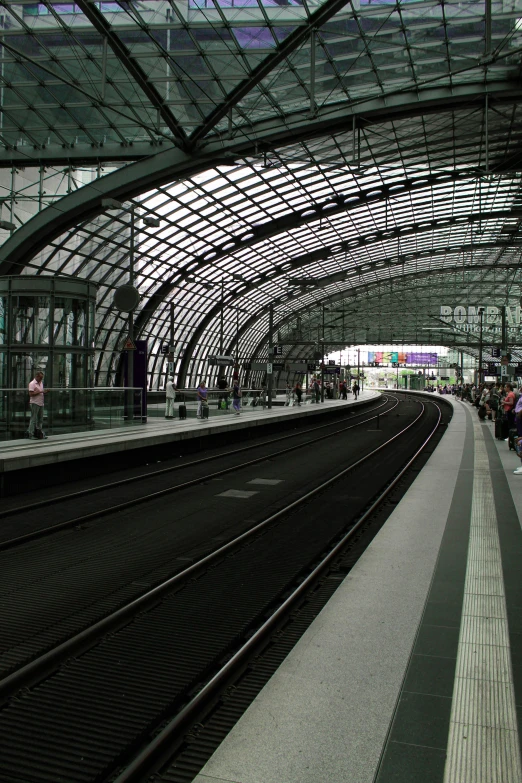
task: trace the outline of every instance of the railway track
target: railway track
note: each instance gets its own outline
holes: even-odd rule
[[[382,401],[368,410],[351,416],[349,425],[339,428],[339,422],[331,422],[237,448],[179,464],[172,465],[76,491],[57,497],[48,498],[0,510],[0,522],[4,532],[28,521],[33,525],[36,512],[52,507],[53,517],[63,514],[65,518],[50,525],[33,529],[20,535],[13,535],[0,541],[0,551],[9,549],[67,528],[81,525],[107,515],[198,484],[235,471],[239,468],[258,463],[268,458],[276,457],[370,422],[394,409],[397,404],[396,400],[390,404],[387,396]],[[197,471],[213,462],[222,463],[231,460],[229,466],[201,474],[171,486],[169,480],[172,473]],[[96,497],[95,508],[87,513],[77,514],[77,503]],[[271,452],[270,446],[294,439],[295,445]],[[121,491],[125,499],[107,504],[107,497],[112,497],[117,489]],[[265,452],[252,459],[243,461],[243,455],[253,450]],[[302,438],[319,431],[324,433],[307,441]],[[354,424],[354,419],[361,419]],[[145,492],[140,490],[145,485]],[[153,485],[154,489],[146,489]]]
[[[418,403],[419,413],[409,424],[370,452],[276,512],[174,576],[0,681],[0,694],[5,706],[0,713],[0,771],[10,783],[40,783],[44,781],[141,781],[163,755],[164,743],[172,743],[201,706],[214,698],[214,686],[223,683],[244,664],[244,657],[266,638],[319,576],[318,558],[321,572],[379,505],[398,482],[397,467],[388,455],[400,453],[408,465],[425,449],[440,425],[438,405]],[[357,520],[339,520],[336,515],[317,524],[317,511],[328,492],[345,493],[348,479],[359,485],[375,464],[387,488]],[[293,583],[302,583],[295,598]]]

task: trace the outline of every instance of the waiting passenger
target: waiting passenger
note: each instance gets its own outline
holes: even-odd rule
[[[297,405],[300,406],[301,404],[302,394],[302,390],[301,385],[298,381],[295,385],[294,390],[295,395],[297,399]]]
[[[166,400],[165,419],[173,419],[174,415],[175,390],[174,379],[172,375],[168,375],[168,380],[166,386]]]
[[[197,418],[202,418],[203,414],[203,407],[208,407],[208,390],[205,385],[205,383],[202,379],[197,389],[197,397],[198,403],[197,414]]]
[[[505,383],[505,389],[506,393],[502,403],[503,405],[504,415],[508,423],[509,428],[514,428],[514,413],[516,402],[516,396],[513,390],[513,387],[511,383]]]
[[[359,393],[360,389],[359,385],[356,380],[353,385],[353,389],[354,399],[357,400]]]
[[[286,406],[290,406],[292,399],[292,389],[289,383],[287,383],[285,392],[286,394],[286,399],[285,404]]]
[[[517,431],[516,448],[517,453],[522,461],[522,395],[520,395],[516,403],[515,409],[514,411],[515,423]],[[514,470],[514,473],[518,475],[522,475],[522,463],[518,468]]]
[[[227,380],[224,375],[221,375],[218,380],[217,386],[220,391],[218,398],[218,408],[221,409],[227,410],[229,405],[228,398],[228,384]]]
[[[232,404],[236,415],[240,415],[241,401],[241,390],[239,384],[239,380],[234,380],[232,392],[233,402]]]

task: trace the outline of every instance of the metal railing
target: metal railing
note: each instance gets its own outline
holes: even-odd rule
[[[122,387],[99,387],[85,388],[53,387],[45,390],[43,421],[43,429],[46,434],[61,434],[119,427],[142,424],[142,400],[143,390],[139,388],[131,389],[131,400],[129,400],[129,390]],[[31,406],[27,389],[5,389],[0,389],[0,440],[24,439],[28,435],[31,416]],[[129,418],[129,407],[133,405],[133,415]]]

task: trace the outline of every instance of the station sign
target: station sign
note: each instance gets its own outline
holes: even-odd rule
[[[233,366],[235,362],[233,357],[229,356],[208,356],[208,362],[210,366]]]
[[[482,330],[487,333],[502,333],[502,307],[494,306],[468,305],[458,305],[454,307],[449,305],[440,305],[440,321],[453,325],[455,330],[476,333]],[[522,321],[522,306],[505,306],[507,329],[518,329]]]
[[[268,375],[272,375],[273,373],[273,364],[271,363],[267,363],[266,366],[266,372]]]

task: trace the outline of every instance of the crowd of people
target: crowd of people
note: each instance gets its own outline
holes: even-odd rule
[[[227,410],[229,406],[229,397],[232,396],[232,407],[235,414],[239,416],[241,408],[242,390],[238,379],[234,379],[230,388],[226,377],[222,376],[218,379],[217,386],[219,392],[217,402],[218,407]],[[176,399],[176,388],[173,376],[168,376],[166,387],[165,419],[174,419],[174,403]],[[197,418],[205,418],[205,410],[208,406],[208,398],[209,390],[206,386],[205,381],[201,380],[196,390],[197,410]],[[304,392],[301,382],[296,382],[295,385],[286,384],[286,405],[294,405],[301,406]],[[348,381],[340,380],[338,386],[339,398],[347,400],[349,392],[354,394],[354,400],[358,398],[360,387],[356,380],[351,388]],[[318,404],[321,400],[321,380],[313,376],[307,390],[313,401]],[[333,383],[327,382],[324,385],[324,399],[334,399],[336,395]],[[264,408],[267,402],[267,386],[263,384],[256,401]]]
[[[297,382],[294,387],[288,382],[286,386],[286,405],[296,404],[301,405],[303,391],[301,383]],[[359,385],[356,380],[351,388],[347,380],[339,380],[338,389],[339,399],[348,400],[348,393],[354,393],[354,399],[357,399],[360,389]],[[318,377],[313,377],[308,388],[308,393],[311,397],[313,402],[318,403],[321,401],[321,381]],[[327,381],[324,385],[324,399],[334,399],[336,395],[335,386],[331,383]]]
[[[468,384],[459,384],[449,387],[449,391],[438,390],[442,393],[453,393],[456,397],[473,405],[477,408],[477,414],[481,420],[490,420],[495,422],[495,437],[508,443],[511,449],[515,450],[522,461],[522,395],[516,385],[510,382],[498,383]],[[514,470],[515,474],[522,475],[522,464]]]

